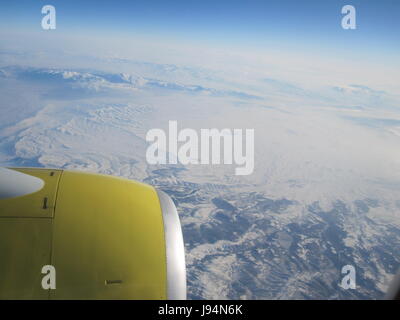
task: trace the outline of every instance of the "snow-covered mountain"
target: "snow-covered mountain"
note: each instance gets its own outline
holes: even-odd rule
[[[328,298],[380,298],[400,263],[400,154],[398,98],[395,94],[361,85],[347,84],[306,88],[289,80],[255,76],[247,80],[222,72],[170,65],[117,61],[129,64],[134,71],[123,73],[84,69],[7,66],[0,67],[0,166],[38,166],[85,170],[116,175],[143,181],[164,189],[176,202],[181,216],[187,253],[189,297],[197,299]],[[249,176],[234,176],[234,165],[149,165],[146,161],[146,132],[153,128],[168,129],[168,120],[176,120],[180,128],[248,128],[255,129],[255,172]],[[346,290],[338,287],[342,278],[341,267],[349,264],[355,266],[357,273],[357,290]]]

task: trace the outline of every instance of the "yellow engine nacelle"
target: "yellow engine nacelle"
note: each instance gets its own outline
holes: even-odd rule
[[[184,248],[181,228],[176,208],[169,196],[151,186],[125,179],[102,175],[60,170],[36,169],[8,169],[0,168],[0,299],[186,299],[186,277]],[[42,273],[43,266],[54,266],[56,289],[45,289],[42,282],[46,274]]]

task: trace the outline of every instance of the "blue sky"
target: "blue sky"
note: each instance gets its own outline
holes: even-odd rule
[[[14,30],[40,30],[41,7],[46,4],[53,4],[57,10],[57,31],[68,33],[78,32],[83,33],[138,34],[162,36],[242,46],[286,45],[315,48],[322,47],[331,49],[356,50],[396,54],[399,48],[400,20],[400,1],[390,0],[308,0],[296,1],[292,0],[254,1],[221,0],[217,1],[204,0],[200,1],[187,0],[159,1],[97,1],[49,0],[43,1],[21,0],[3,0],[0,4],[0,18],[2,25]],[[342,5],[353,4],[357,10],[357,30],[343,30],[340,26]]]

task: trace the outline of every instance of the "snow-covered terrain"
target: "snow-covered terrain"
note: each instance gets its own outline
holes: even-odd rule
[[[292,79],[287,77],[288,70],[283,70],[280,78],[276,70],[243,68],[203,68],[116,58],[99,58],[108,68],[59,67],[27,66],[10,58],[11,54],[2,51],[0,62],[0,166],[32,166],[74,169],[117,175],[146,182],[165,190],[176,202],[183,226],[187,257],[189,298],[198,299],[297,299],[380,298],[400,264],[400,94],[393,88],[385,90],[342,80],[306,82],[303,86],[297,68]],[[145,157],[148,144],[145,139],[147,131],[154,128],[168,129],[168,120],[176,120],[180,128],[230,128],[255,129],[255,171],[250,176],[234,176],[235,165],[148,165]],[[355,266],[357,273],[357,290],[345,290],[339,287],[342,277],[341,268],[348,264]]]

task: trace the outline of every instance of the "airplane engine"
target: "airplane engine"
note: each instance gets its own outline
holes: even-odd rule
[[[62,170],[40,169],[10,169],[0,168],[0,299],[182,299],[186,299],[186,275],[184,247],[181,226],[175,205],[167,194],[148,185],[126,179],[103,175]],[[47,288],[43,283],[47,275],[45,266],[54,267],[55,287]]]

